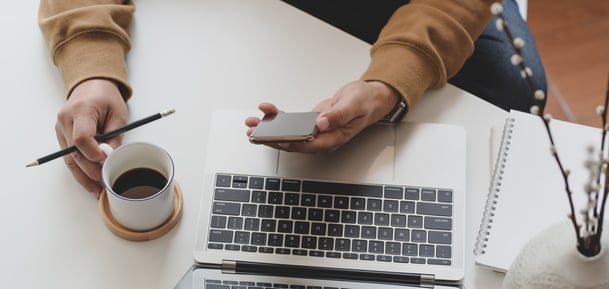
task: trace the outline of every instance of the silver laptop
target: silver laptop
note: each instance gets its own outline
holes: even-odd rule
[[[209,139],[194,255],[195,264],[175,288],[372,288],[449,288],[460,287],[464,272],[466,138],[464,129],[456,126],[427,123],[371,126],[336,152],[313,155],[280,151],[261,145],[250,144],[245,134],[244,118],[258,113],[229,110],[213,112]]]

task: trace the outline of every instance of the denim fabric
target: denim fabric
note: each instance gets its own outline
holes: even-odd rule
[[[521,77],[521,73],[519,68],[511,64],[511,57],[515,52],[504,33],[496,29],[495,22],[497,18],[493,18],[475,43],[475,51],[456,75],[451,78],[448,82],[485,100],[505,110],[514,109],[528,112],[533,102],[533,93],[526,80]],[[406,0],[287,0],[283,1],[298,8],[370,44],[375,42],[382,28],[396,9],[410,1]],[[517,4],[514,0],[504,0],[504,17],[507,24],[514,37],[520,37],[526,41],[522,52],[525,64],[533,70],[533,81],[535,88],[547,91],[546,75],[534,41],[528,27],[520,15]]]
[[[460,71],[453,77],[448,82],[481,98],[505,110],[514,109],[527,112],[534,103],[533,93],[526,80],[522,78],[520,68],[512,64],[510,59],[515,52],[504,32],[498,30],[495,25],[496,17],[494,17],[476,41],[474,54],[468,59]],[[514,37],[521,37],[525,42],[522,52],[524,63],[533,71],[532,78],[535,89],[540,89],[547,92],[547,84],[545,71],[532,36],[526,24],[519,13],[517,3],[513,0],[505,0],[503,14],[506,24]]]

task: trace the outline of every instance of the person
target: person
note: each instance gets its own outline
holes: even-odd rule
[[[272,146],[282,150],[314,153],[336,150],[364,129],[395,112],[414,109],[417,102],[427,89],[441,87],[449,82],[504,109],[528,110],[533,102],[530,90],[522,80],[520,70],[509,62],[513,49],[504,34],[496,29],[490,10],[491,0],[386,0],[382,1],[362,0],[285,0],[285,2],[317,17],[371,44],[370,63],[360,78],[341,86],[334,95],[321,101],[311,110],[320,112],[316,122],[320,132],[313,142],[302,144],[277,144]],[[60,147],[76,145],[79,151],[63,158],[74,177],[85,189],[98,196],[100,189],[101,163],[105,157],[93,137],[97,134],[114,129],[126,123],[128,118],[127,101],[133,94],[128,79],[125,57],[130,48],[130,28],[135,8],[133,1],[127,0],[64,1],[58,0],[41,0],[39,8],[39,25],[53,60],[60,72],[67,92],[67,100],[58,113],[55,128]],[[523,38],[526,43],[522,53],[534,73],[533,80],[536,87],[546,91],[545,72],[528,28],[519,13],[515,0],[503,0],[504,16],[513,33]],[[261,103],[258,108],[265,114],[277,113],[281,110],[271,103]],[[249,117],[245,121],[248,135],[261,120],[257,117]],[[108,144],[117,147],[122,140],[118,137]]]

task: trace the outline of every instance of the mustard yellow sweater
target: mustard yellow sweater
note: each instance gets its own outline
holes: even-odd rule
[[[375,80],[383,82],[395,88],[406,100],[411,109],[426,89],[443,86],[450,77],[457,73],[465,61],[473,52],[474,47],[473,43],[491,18],[490,7],[492,0],[411,0],[410,3],[399,8],[390,19],[371,50],[371,60],[369,66],[362,76],[361,80]],[[61,72],[68,95],[76,85],[89,78],[106,78],[121,83],[123,96],[127,99],[131,96],[132,91],[128,80],[125,57],[130,48],[130,27],[135,9],[133,1],[105,0],[41,0],[39,8],[39,24],[54,62]]]

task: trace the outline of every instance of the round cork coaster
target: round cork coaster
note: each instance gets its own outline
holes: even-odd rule
[[[127,228],[118,223],[114,218],[111,213],[108,202],[107,193],[105,189],[102,190],[99,200],[99,205],[102,216],[107,227],[116,235],[124,239],[132,241],[146,241],[155,239],[170,231],[177,223],[181,217],[182,213],[182,205],[183,201],[181,187],[174,181],[174,210],[166,222],[158,227],[147,231],[135,231]]]

